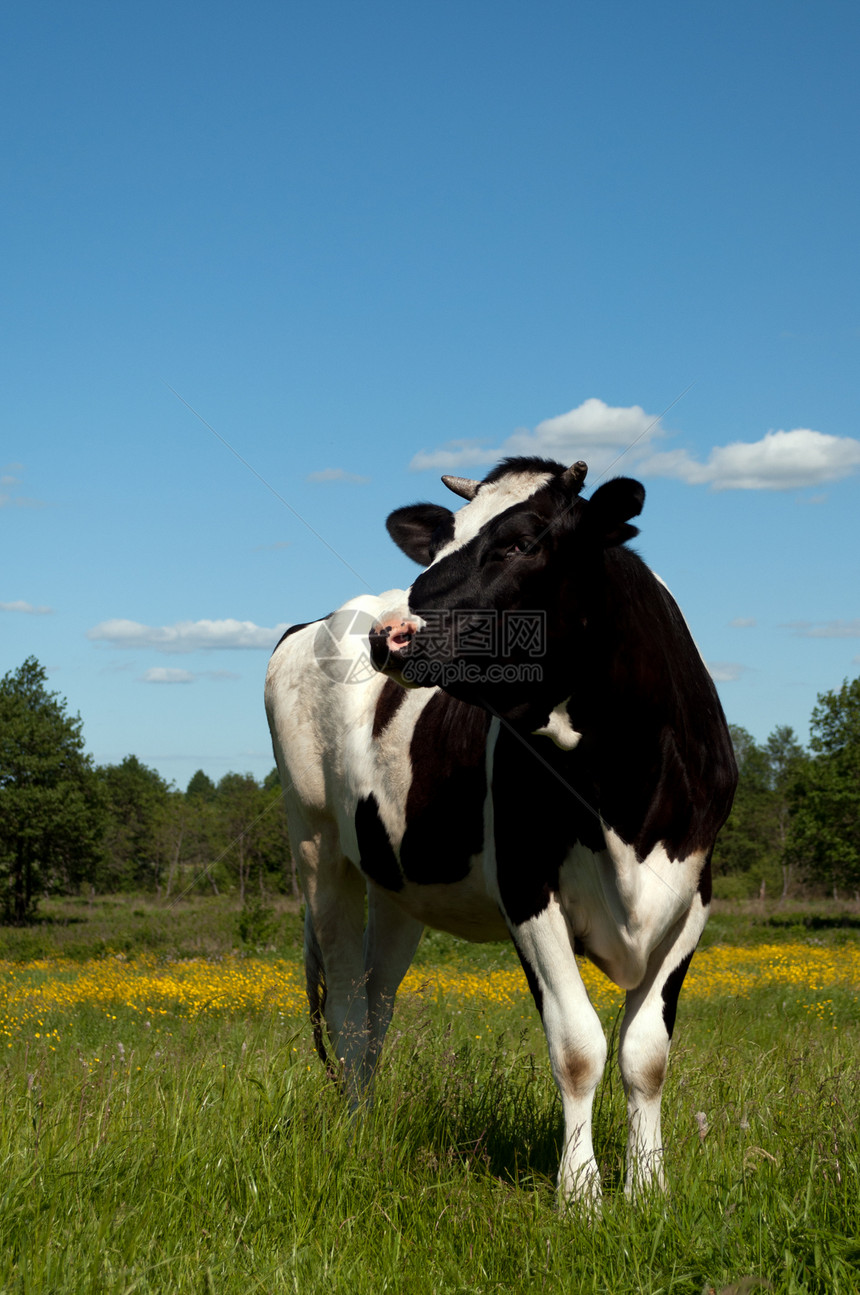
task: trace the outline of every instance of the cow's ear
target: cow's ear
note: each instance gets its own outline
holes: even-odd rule
[[[431,503],[420,503],[395,510],[387,519],[386,526],[391,537],[401,550],[413,560],[423,566],[429,565],[433,551],[439,547],[440,543],[453,536],[454,516],[450,509]]]
[[[595,491],[588,502],[586,512],[586,525],[589,532],[606,548],[617,546],[636,536],[639,532],[638,528],[629,524],[629,519],[641,513],[645,497],[645,490],[641,483],[630,478],[620,477],[608,482]]]

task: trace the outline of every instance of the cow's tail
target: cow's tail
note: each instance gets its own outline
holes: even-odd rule
[[[306,989],[316,1051],[329,1074],[334,1078],[334,1074],[325,1044],[325,1008],[327,993],[324,961],[311,918],[309,909],[305,917],[305,934],[304,949],[306,980]]]

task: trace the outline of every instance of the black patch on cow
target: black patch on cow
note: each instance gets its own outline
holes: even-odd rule
[[[680,991],[694,952],[692,950],[668,976],[663,986],[662,992],[663,1002],[663,1018],[668,1036],[671,1040],[673,1034]]]
[[[719,699],[676,603],[635,554],[621,547],[606,552],[603,589],[588,625],[580,666],[588,689],[574,688],[570,708],[573,727],[587,735],[572,754],[571,768],[581,767],[591,783],[590,803],[624,840],[633,845],[641,861],[662,841],[671,860],[709,849],[730,808],[736,777],[735,763]]]
[[[471,857],[483,850],[483,809],[486,787],[484,758],[489,718],[486,712],[439,692],[432,697],[417,720],[410,745],[412,779],[406,802],[406,828],[400,849],[400,862],[406,879],[417,884],[450,884],[464,879],[470,871]]]
[[[711,903],[712,895],[712,877],[711,856],[709,854],[700,874],[697,888],[701,899],[702,904],[706,907]]]
[[[559,870],[573,841],[586,837],[581,803],[566,779],[555,777],[561,751],[545,739],[518,735],[503,724],[495,748],[493,767],[494,834],[498,884],[503,908],[512,924],[519,925],[544,911],[559,886]]]
[[[377,739],[391,721],[406,698],[406,691],[399,683],[387,678],[376,704],[372,728],[372,738]]]
[[[361,799],[356,806],[355,817],[356,834],[358,843],[361,869],[371,880],[390,892],[403,890],[403,878],[387,832],[379,814],[379,804],[372,792],[368,797]]]
[[[454,536],[454,516],[450,509],[431,503],[419,503],[398,509],[391,513],[386,521],[386,527],[391,537],[400,549],[413,560],[423,566],[428,566],[437,552]]]
[[[272,656],[285,640],[294,634],[307,627],[314,624],[320,624],[330,619],[334,613],[331,613],[315,621],[295,624],[288,627],[288,628],[281,637],[273,650]]]

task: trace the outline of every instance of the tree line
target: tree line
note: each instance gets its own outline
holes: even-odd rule
[[[168,899],[193,890],[231,891],[244,906],[250,896],[280,891],[299,895],[275,769],[260,783],[250,774],[228,773],[216,783],[198,769],[183,793],[131,754],[118,764],[96,766],[84,748],[81,718],[68,715],[65,699],[48,690],[46,670],[32,656],[0,680],[0,920],[19,924],[32,919],[41,896],[81,891],[151,890]],[[812,714],[810,748],[804,748],[790,727],[777,727],[761,746],[742,727],[730,726],[739,768],[739,784],[732,813],[717,842],[713,859],[716,893],[727,898],[762,893],[784,897],[798,892],[854,896],[860,888],[860,677],[820,696]]]
[[[65,700],[47,689],[47,672],[32,656],[0,681],[0,920],[20,924],[32,919],[40,897],[92,888],[97,892],[148,890],[169,898],[191,890],[232,891],[244,905],[249,895],[291,890],[298,895],[276,770],[259,783],[251,774],[229,773],[215,783],[199,769],[183,793],[132,754],[117,764],[97,766],[85,751],[80,717],[69,716]]]
[[[784,898],[798,891],[856,899],[860,890],[860,678],[844,681],[840,689],[819,694],[811,716],[809,748],[804,748],[790,727],[778,726],[760,746],[741,726],[729,726],[739,769],[739,781],[732,812],[717,840],[713,858],[716,894],[726,897],[744,897],[756,892]]]

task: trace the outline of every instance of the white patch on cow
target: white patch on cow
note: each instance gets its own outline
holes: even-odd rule
[[[521,472],[511,471],[493,483],[481,485],[475,498],[454,514],[455,522],[454,538],[436,554],[432,565],[462,547],[475,537],[486,523],[512,506],[523,502],[553,479],[554,474],[549,472]]]
[[[336,817],[339,830],[353,833],[355,801],[372,787],[372,760],[371,733],[376,704],[386,681],[370,667],[366,628],[387,608],[406,599],[405,590],[390,590],[378,597],[362,595],[349,601],[339,611],[348,622],[347,613],[356,613],[355,632],[346,633],[336,642],[337,663],[346,682],[337,682],[326,660],[317,653],[322,622],[312,623],[286,637],[271,656],[266,679],[266,707],[289,814],[291,805],[307,819]]]
[[[535,730],[533,735],[547,735],[562,750],[570,751],[576,748],[583,735],[573,728],[567,708],[570,697],[552,710],[546,725]]]
[[[574,936],[582,940],[591,958],[617,986],[630,990],[641,984],[653,953],[688,911],[696,893],[704,856],[699,852],[683,860],[671,860],[662,844],[656,846],[644,860],[638,860],[634,848],[625,842],[606,824],[602,824],[607,847],[596,854],[578,842],[570,852],[560,872],[560,897]]]

